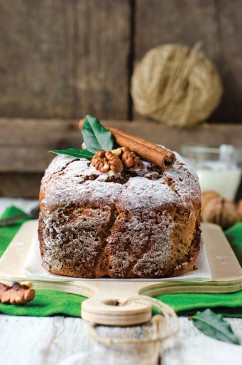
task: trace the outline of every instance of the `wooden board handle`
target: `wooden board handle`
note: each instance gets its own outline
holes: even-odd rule
[[[93,323],[111,326],[123,326],[134,325],[144,323],[150,320],[152,315],[151,309],[151,305],[147,303],[130,303],[126,305],[122,305],[126,298],[130,297],[129,292],[125,293],[125,289],[120,291],[120,287],[114,283],[110,286],[110,282],[108,290],[102,290],[105,288],[98,290],[94,296],[86,300],[82,304],[82,318],[92,323]],[[122,293],[122,298],[120,298],[120,293]]]

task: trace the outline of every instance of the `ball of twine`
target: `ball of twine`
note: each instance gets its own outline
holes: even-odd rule
[[[192,50],[182,44],[164,45],[151,49],[136,66],[132,76],[131,87],[131,93],[136,110],[140,113],[151,117],[158,121],[171,126],[190,126],[207,119],[212,112],[219,104],[223,91],[221,80],[218,72],[215,66],[203,53],[199,51],[202,45],[198,42]]]

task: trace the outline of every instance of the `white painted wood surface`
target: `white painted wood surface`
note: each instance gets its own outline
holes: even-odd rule
[[[106,347],[92,340],[88,335],[88,325],[80,318],[66,318],[61,316],[41,318],[33,317],[20,317],[0,315],[0,365],[77,365],[81,364],[90,365],[97,365],[101,364],[110,365],[155,365],[159,364],[168,365],[203,365],[226,365],[232,363],[236,365],[242,365],[242,346],[227,344],[207,337],[200,333],[187,318],[180,318],[180,333],[172,339],[166,341],[159,349],[161,355],[160,360],[153,345],[123,345]],[[99,334],[106,337],[143,337],[151,334],[151,324],[122,328],[116,327],[111,328],[102,326],[97,328]],[[0,214],[9,204],[16,204],[20,207],[28,209],[32,208],[32,203],[28,204],[24,201],[4,200],[0,199]],[[242,319],[228,319],[242,343]]]
[[[155,364],[174,365],[209,365],[226,365],[231,363],[235,365],[241,365],[242,353],[242,346],[232,345],[214,340],[201,334],[187,318],[179,318],[181,331],[174,339],[166,341],[163,346],[162,362],[153,357],[154,353],[154,346],[149,344],[145,345],[123,345],[108,347],[98,344],[87,336],[87,324],[82,320],[77,318],[51,317],[47,318],[25,317],[17,317],[0,315],[0,365],[77,365],[81,364],[90,365],[151,365]],[[140,337],[146,335],[150,329],[149,325],[121,328],[99,327],[98,331],[102,336],[117,337]],[[242,319],[230,319],[230,322],[242,341]]]

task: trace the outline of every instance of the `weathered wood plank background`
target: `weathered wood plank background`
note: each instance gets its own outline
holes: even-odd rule
[[[241,0],[91,0],[38,0],[0,0],[0,195],[19,196],[37,196],[40,178],[52,156],[47,150],[79,145],[80,135],[76,123],[79,117],[89,113],[101,119],[109,119],[116,120],[115,125],[179,151],[182,144],[201,144],[218,145],[222,143],[232,143],[238,147],[242,147],[242,50],[240,46],[242,30],[242,15]],[[165,43],[183,43],[192,47],[198,41],[202,41],[204,53],[215,62],[222,76],[225,92],[220,106],[208,121],[209,125],[181,131],[174,128],[168,128],[149,121],[135,112],[129,92],[131,75],[136,62],[152,47]],[[142,119],[143,122],[132,121]]]
[[[104,117],[111,115],[115,118],[127,119],[128,101],[128,80],[129,72],[127,62],[129,56],[130,40],[130,14],[131,10],[129,0],[83,0],[85,1],[47,0],[38,1],[32,0],[0,0],[0,70],[1,74],[0,87],[4,92],[0,100],[0,115],[10,117],[22,117],[71,118],[90,113]]]

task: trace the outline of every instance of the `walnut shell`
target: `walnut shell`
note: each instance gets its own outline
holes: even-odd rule
[[[214,191],[205,191],[207,192],[203,192],[201,195],[202,208],[202,210],[204,206],[205,207],[210,200],[216,198],[221,197],[221,196],[218,192]]]
[[[238,219],[236,207],[234,203],[219,196],[220,197],[215,197],[209,200],[202,209],[202,219],[204,222],[208,222],[213,223],[220,225],[223,229],[226,229],[235,224]]]
[[[239,201],[237,206],[237,210],[238,218],[241,222],[242,220],[242,199],[240,200]]]

